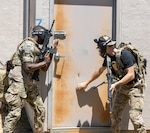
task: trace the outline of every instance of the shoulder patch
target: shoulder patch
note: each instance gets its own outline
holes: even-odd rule
[[[28,43],[27,43],[23,45],[23,50],[26,51],[33,51],[34,50],[34,46],[32,44]]]

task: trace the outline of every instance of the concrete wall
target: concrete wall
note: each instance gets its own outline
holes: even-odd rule
[[[23,37],[23,0],[6,0],[2,2],[0,2],[0,52],[0,60],[4,63],[7,61],[5,60],[9,60],[12,54],[16,49],[16,46],[19,44]]]
[[[149,56],[150,56],[149,50],[150,52],[150,46],[149,48],[150,43],[149,39],[150,35],[150,10],[149,5],[150,7],[150,1],[148,0],[118,0],[117,3],[117,39],[118,43],[122,41],[127,42],[132,42],[136,47],[140,49],[144,56],[147,58],[148,62],[147,73],[148,73],[146,77],[147,85],[147,87],[145,93],[145,103],[143,115],[146,124],[146,128],[149,129],[150,129],[150,123],[149,125],[150,119],[150,114],[149,116],[150,108],[150,100],[149,96],[150,92],[150,81],[148,80],[150,77],[150,66],[149,64],[150,60]],[[133,128],[131,122],[129,122],[129,129],[131,129]]]

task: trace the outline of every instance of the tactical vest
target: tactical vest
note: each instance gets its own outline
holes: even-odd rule
[[[121,43],[118,48],[118,51],[116,53],[116,62],[113,63],[112,61],[112,66],[115,72],[115,76],[120,79],[126,75],[126,70],[125,72],[124,66],[122,62],[120,56],[121,58],[121,54],[122,50],[126,49],[127,50],[131,52],[135,58],[136,62],[134,65],[135,73],[135,81],[138,82],[145,83],[145,78],[144,76],[146,72],[146,63],[144,58],[142,54],[130,43],[124,44],[126,43]]]

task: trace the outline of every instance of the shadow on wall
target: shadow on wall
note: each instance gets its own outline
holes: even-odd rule
[[[106,126],[110,126],[110,120],[108,104],[106,104],[106,108],[105,106],[104,108],[101,100],[99,96],[98,89],[99,88],[93,87],[91,88],[87,91],[83,90],[77,90],[76,92],[79,106],[82,107],[86,105],[90,106],[91,108],[92,106],[92,116],[91,123],[88,123],[88,121],[85,121],[83,124],[79,121],[77,125],[77,127],[93,127]]]
[[[42,95],[43,103],[45,101],[48,95],[49,88],[50,90],[51,88],[51,84],[52,84],[50,80],[49,82],[46,86],[46,73],[41,71],[40,72],[39,81],[41,82],[38,82],[38,84],[41,97]]]
[[[76,90],[77,97],[79,106],[82,107],[86,105],[90,106],[91,108],[92,106],[92,116],[91,123],[90,123],[87,121],[86,120],[83,124],[79,119],[77,126],[78,127],[110,127],[111,124],[109,110],[109,105],[110,104],[106,103],[105,107],[103,106],[102,101],[100,97],[98,92],[98,88],[94,87],[90,88],[88,91],[82,90]],[[129,119],[129,106],[127,105],[123,113],[122,126],[123,131],[128,129]]]

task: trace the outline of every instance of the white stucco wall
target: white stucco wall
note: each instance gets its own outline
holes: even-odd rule
[[[148,61],[147,76],[146,75],[147,87],[145,93],[145,103],[143,115],[144,120],[145,120],[147,130],[148,129],[150,129],[150,114],[149,116],[150,108],[150,97],[149,99],[150,91],[150,81],[148,80],[150,77],[150,63],[149,65],[150,60],[149,55],[150,57],[150,43],[149,39],[150,35],[150,1],[148,0],[118,0],[117,11],[118,9],[117,16],[117,38],[118,42],[124,41],[125,42],[131,42],[138,48],[139,48]],[[133,129],[131,122],[129,124],[129,129]]]
[[[23,0],[6,0],[2,2],[0,2],[0,43],[0,60],[5,64],[6,61],[10,59],[11,56],[16,49],[16,46],[19,44],[23,37]]]

